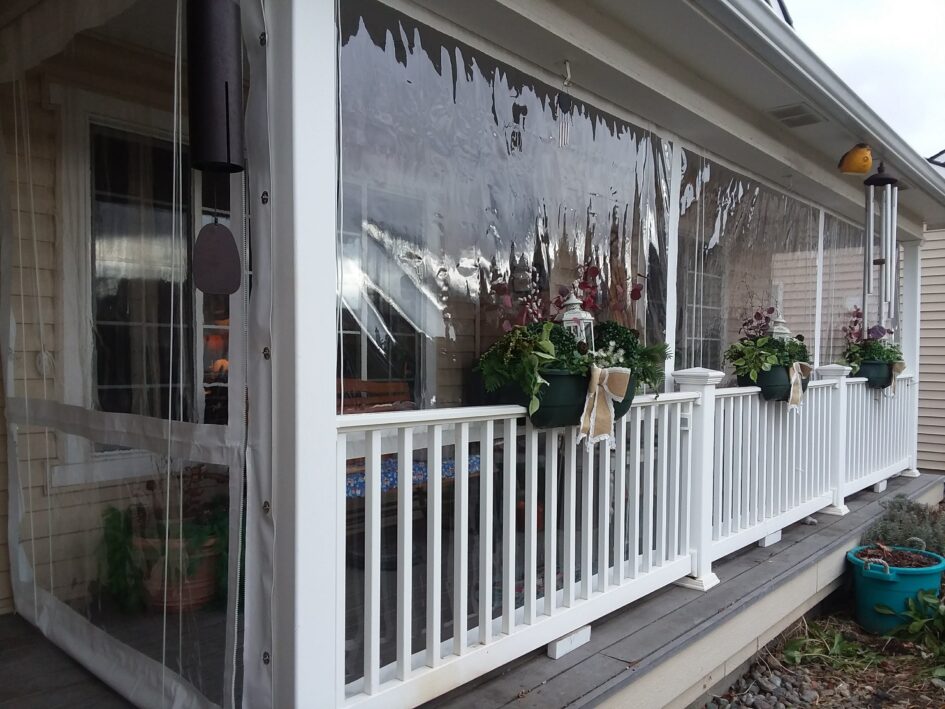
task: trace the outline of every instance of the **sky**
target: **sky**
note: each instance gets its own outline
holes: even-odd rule
[[[945,0],[785,0],[797,34],[884,120],[925,158],[945,149]]]

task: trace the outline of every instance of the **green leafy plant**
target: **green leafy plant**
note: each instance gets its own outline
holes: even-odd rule
[[[885,338],[893,334],[892,330],[878,324],[866,329],[862,311],[858,306],[851,309],[849,322],[842,328],[847,344],[841,356],[844,363],[851,367],[853,375],[857,373],[862,363],[868,361],[875,361],[891,364],[902,360],[903,356],[900,345]]]
[[[194,576],[202,562],[209,557],[214,557],[218,596],[226,597],[229,515],[227,497],[219,495],[208,501],[203,499],[201,480],[226,477],[215,473],[206,473],[201,465],[185,472],[183,518],[166,520],[164,503],[159,494],[161,487],[156,481],[148,481],[144,487],[150,494],[150,506],[138,501],[122,510],[110,505],[102,513],[103,535],[100,547],[100,590],[126,612],[140,611],[148,605],[148,579],[155,573],[164,574],[164,569],[155,566],[163,563],[166,549],[170,549],[166,581],[172,584]]]
[[[861,670],[869,668],[882,660],[883,656],[867,646],[847,637],[844,633],[825,624],[814,623],[806,627],[806,632],[788,641],[783,647],[782,654],[786,663],[796,665],[807,663],[818,663],[837,669]]]
[[[501,338],[480,357],[478,368],[482,375],[484,385],[487,391],[495,391],[508,384],[517,384],[528,398],[528,414],[533,415],[539,408],[541,388],[548,383],[542,376],[543,371],[556,368],[563,369],[573,374],[583,374],[588,371],[589,359],[582,355],[574,336],[558,324],[547,322],[525,326],[516,326]]]
[[[810,362],[810,357],[802,334],[782,339],[770,334],[771,317],[775,312],[774,306],[766,309],[758,309],[741,324],[740,332],[744,335],[741,339],[729,346],[724,354],[724,358],[732,365],[737,376],[747,378],[756,384],[760,373],[769,371],[776,366],[789,367],[796,362]]]
[[[594,338],[597,349],[592,355],[596,365],[603,367],[613,366],[624,367],[632,371],[638,387],[645,385],[657,390],[663,382],[665,362],[670,356],[669,348],[664,342],[647,345],[641,344],[636,331],[612,321],[606,321],[595,324]]]
[[[883,604],[876,604],[875,611],[884,615],[897,616],[903,619],[902,623],[890,632],[891,636],[917,644],[924,659],[932,661],[937,666],[932,669],[932,674],[937,677],[945,677],[945,604],[934,591],[922,590],[917,593],[916,598],[907,599],[906,611],[898,612]]]
[[[927,551],[942,554],[945,549],[945,514],[936,506],[925,505],[914,501],[903,495],[899,495],[892,499],[881,503],[884,508],[883,513],[862,536],[862,544],[867,545],[881,543],[888,546],[915,546],[909,540],[920,539],[925,542]]]

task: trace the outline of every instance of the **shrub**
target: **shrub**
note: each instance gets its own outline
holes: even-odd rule
[[[918,503],[900,494],[888,502],[883,502],[884,511],[881,517],[867,530],[862,539],[863,544],[881,543],[890,546],[915,546],[906,542],[911,538],[917,538],[924,541],[928,550],[941,555],[945,549],[945,515],[938,508]]]

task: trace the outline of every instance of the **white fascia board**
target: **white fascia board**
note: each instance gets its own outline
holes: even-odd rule
[[[883,120],[798,36],[796,32],[759,0],[689,0],[691,5],[723,27],[787,78],[821,110],[827,110],[831,118],[844,125],[858,127],[863,139],[872,145],[890,162],[894,163],[903,178],[914,187],[923,190],[941,204],[945,204],[945,179],[935,169]]]

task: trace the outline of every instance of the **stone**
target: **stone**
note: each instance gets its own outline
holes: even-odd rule
[[[803,690],[800,696],[803,701],[810,704],[815,704],[819,702],[820,696],[817,691],[811,689]]]
[[[771,672],[768,677],[771,683],[776,687],[781,687],[783,681],[780,675],[774,672]]]

